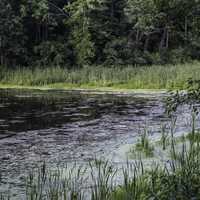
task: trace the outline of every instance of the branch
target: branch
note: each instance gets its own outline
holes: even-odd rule
[[[64,15],[62,16],[68,17],[67,13],[65,13],[63,9],[60,8],[53,3],[49,1],[47,2],[61,13],[58,15]],[[56,15],[56,14],[55,13],[55,15]]]

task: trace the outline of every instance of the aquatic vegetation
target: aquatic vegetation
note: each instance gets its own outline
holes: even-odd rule
[[[173,65],[163,66],[137,66],[139,67],[133,66],[122,67],[116,66],[111,67],[99,66],[86,66],[82,68],[76,69],[68,69],[59,67],[39,68],[17,68],[14,70],[10,69],[0,70],[0,81],[1,87],[27,87],[64,89],[75,88],[101,88],[124,89],[187,89],[187,80],[189,79],[198,80],[200,73],[200,66],[199,62],[193,62],[193,63]]]
[[[34,170],[29,174],[26,180],[26,198],[29,199],[33,200],[42,199],[73,199],[73,200],[78,199],[83,199],[84,195],[82,191],[82,187],[83,187],[87,180],[87,177],[85,176],[86,170],[86,168],[78,166],[75,164],[71,167],[69,167],[65,166],[64,168],[48,169],[45,163],[43,163],[36,171]]]
[[[131,149],[129,153],[129,156],[132,158],[137,158],[138,156],[141,157],[153,157],[154,155],[154,148],[150,142],[149,138],[148,137],[148,131],[145,129],[143,134],[141,136],[139,140]]]
[[[166,127],[163,125],[161,128],[161,137],[160,141],[159,141],[162,147],[162,150],[166,150],[167,146],[171,145],[170,144],[169,135],[166,131]]]

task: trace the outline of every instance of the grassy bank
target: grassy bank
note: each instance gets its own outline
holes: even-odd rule
[[[78,88],[91,89],[186,89],[186,81],[190,78],[195,79],[199,79],[200,75],[200,62],[194,62],[192,63],[176,65],[156,66],[135,67],[131,66],[123,67],[111,67],[93,66],[70,70],[64,68],[56,67],[50,67],[45,69],[39,68],[32,69],[28,68],[18,68],[14,70],[0,68],[0,88],[26,88],[61,89],[74,89]]]

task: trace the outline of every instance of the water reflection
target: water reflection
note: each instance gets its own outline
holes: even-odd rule
[[[144,115],[149,112],[154,104],[150,99],[139,97],[134,98],[129,96],[123,96],[119,97],[112,94],[99,95],[91,94],[84,94],[77,92],[63,92],[61,91],[47,92],[27,91],[5,90],[0,90],[0,137],[18,132],[42,129],[53,127],[59,127],[63,124],[81,121],[88,121],[101,118],[104,115],[110,114],[110,116],[131,115],[135,116],[140,115]]]

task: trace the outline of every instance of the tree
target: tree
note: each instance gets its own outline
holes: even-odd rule
[[[65,9],[69,14],[69,18],[66,22],[66,24],[70,26],[71,30],[71,36],[70,41],[73,45],[76,57],[77,63],[80,66],[86,65],[91,63],[92,59],[94,56],[94,45],[92,41],[91,40],[91,36],[89,28],[90,28],[90,21],[89,14],[93,0],[77,0],[69,3],[65,8]]]
[[[125,13],[124,15],[124,10],[126,6],[126,0],[95,0],[97,1],[93,1],[93,5],[90,13],[90,17],[92,25],[90,29],[91,30],[92,40],[95,41],[95,48],[96,56],[95,58],[97,63],[101,63],[106,61],[111,64],[113,64],[117,62],[119,56],[118,51],[121,48],[123,48],[124,42],[124,38],[126,34],[127,23]],[[120,57],[119,60],[121,59]]]
[[[169,59],[166,53],[174,49],[182,48],[186,45],[192,30],[193,29],[191,25],[194,18],[193,14],[194,10],[199,4],[199,0],[186,1],[188,0],[171,0],[167,1],[163,0],[128,0],[128,6],[126,12],[129,20],[132,25],[132,30],[129,39],[129,43],[133,43],[132,47],[143,51],[152,53],[155,52],[159,52],[161,59],[165,59],[165,62],[169,62]]]
[[[73,65],[73,59],[70,60],[69,57],[72,55],[71,48],[68,44],[68,34],[69,30],[64,26],[63,20],[67,18],[68,16],[63,9],[64,4],[65,5],[66,1],[60,0],[53,1],[47,0],[32,0],[30,1],[24,0],[21,6],[21,12],[23,16],[23,22],[27,37],[28,37],[29,53],[30,57],[29,64],[36,65],[42,65],[46,66],[51,65]]]
[[[81,66],[91,64],[121,65],[132,64],[147,64],[158,63],[160,64],[180,62],[186,61],[190,59],[200,59],[200,0],[114,0],[13,0],[0,0],[0,65],[13,66],[18,65],[31,66],[38,65],[47,66],[52,65]]]
[[[22,21],[22,19],[19,14],[19,10],[13,7],[13,5],[11,1],[10,2],[6,0],[1,0],[0,3],[0,65],[11,66],[9,65],[13,66],[17,64],[24,64],[27,59],[27,55],[26,53],[27,51],[25,47],[26,37],[24,33]]]

